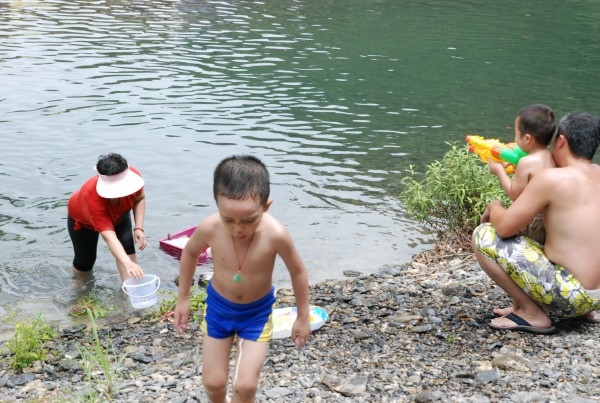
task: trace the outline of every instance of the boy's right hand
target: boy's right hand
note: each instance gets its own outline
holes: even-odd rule
[[[488,160],[489,165],[489,169],[491,173],[498,177],[500,175],[505,172],[505,165],[506,164],[491,160]]]
[[[185,332],[188,328],[189,316],[190,310],[189,305],[189,301],[181,301],[181,300],[177,302],[176,307],[174,311],[174,325],[177,330],[181,332]]]

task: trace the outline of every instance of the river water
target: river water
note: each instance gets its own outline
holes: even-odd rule
[[[346,269],[370,273],[385,265],[405,262],[432,244],[432,237],[413,221],[406,218],[397,197],[404,171],[411,163],[419,169],[444,155],[450,141],[463,141],[466,134],[475,133],[510,141],[515,114],[527,103],[547,103],[560,116],[574,109],[600,112],[600,102],[595,90],[600,74],[600,6],[596,1],[462,2],[385,0],[303,1],[97,0],[0,1],[0,317],[0,331],[10,329],[9,321],[40,313],[50,320],[69,321],[65,311],[81,296],[88,293],[119,310],[127,308],[113,260],[102,241],[93,277],[86,285],[75,284],[71,276],[72,251],[66,228],[66,202],[71,193],[94,174],[93,167],[100,153],[119,152],[144,174],[148,201],[145,227],[150,246],[137,256],[144,270],[162,277],[161,290],[176,290],[171,281],[178,271],[177,261],[158,249],[159,239],[189,227],[215,210],[212,194],[212,171],[220,159],[235,153],[251,153],[263,159],[272,173],[272,214],[287,226],[306,262],[311,282],[342,278]],[[289,284],[286,269],[279,261],[274,280],[279,287]]]

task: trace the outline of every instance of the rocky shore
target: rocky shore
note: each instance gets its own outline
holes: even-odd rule
[[[306,346],[297,350],[288,339],[273,340],[261,377],[257,401],[294,402],[600,402],[600,368],[598,326],[578,321],[557,322],[557,334],[543,336],[494,330],[488,326],[494,306],[508,306],[508,300],[500,289],[493,285],[474,262],[470,252],[429,261],[421,259],[406,264],[382,268],[376,275],[364,276],[349,271],[347,280],[324,282],[311,286],[311,303],[326,308],[331,319],[312,335]],[[9,371],[6,356],[0,357],[0,401],[60,402],[83,401],[145,402],[207,402],[201,383],[201,335],[196,324],[184,336],[176,332],[168,318],[144,317],[128,317],[102,324],[99,331],[101,340],[109,340],[116,356],[121,357],[120,371],[110,395],[102,394],[103,375],[95,372],[96,380],[90,380],[80,361],[77,347],[89,334],[80,326],[60,330],[61,336],[47,345],[51,353],[46,362],[37,364],[19,374]],[[278,301],[281,306],[294,305],[290,290],[278,290]]]

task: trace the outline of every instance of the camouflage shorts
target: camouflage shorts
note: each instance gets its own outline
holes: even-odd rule
[[[549,261],[545,255],[542,245],[524,236],[518,236],[507,238],[501,238],[490,223],[485,223],[477,227],[473,234],[473,240],[477,248],[487,257],[499,264],[515,283],[543,308],[549,313],[559,317],[575,317],[580,316],[600,308],[600,299],[592,298],[576,278],[566,269]]]

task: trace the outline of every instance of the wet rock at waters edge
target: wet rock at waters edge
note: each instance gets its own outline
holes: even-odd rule
[[[61,333],[67,335],[74,335],[82,332],[87,328],[87,324],[81,323],[61,330]]]

